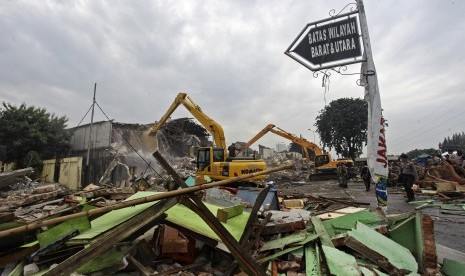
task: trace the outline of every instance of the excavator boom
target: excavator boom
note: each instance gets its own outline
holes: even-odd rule
[[[308,148],[312,150],[317,155],[323,154],[322,150],[315,144],[306,140],[307,139],[297,137],[294,135],[278,127],[273,124],[269,124],[259,132],[242,147],[240,151],[241,153],[247,149],[254,143],[267,133],[270,132],[296,143],[303,147],[305,151],[307,159],[309,160]]]
[[[215,146],[220,147],[226,149],[226,144],[224,132],[221,126],[207,115],[203,113],[200,107],[185,93],[179,93],[167,111],[159,121],[155,125],[150,128],[150,134],[154,134],[165,124],[168,119],[180,104],[182,104],[201,124],[212,136]]]

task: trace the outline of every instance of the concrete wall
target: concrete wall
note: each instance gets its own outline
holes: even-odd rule
[[[68,158],[63,158],[60,162],[59,178],[58,183],[73,190],[77,190],[81,189],[81,181],[83,157],[70,157]],[[54,183],[55,161],[55,159],[43,161],[43,166],[41,176],[44,182],[50,183]]]
[[[47,160],[43,161],[43,165],[41,175],[41,180],[47,183],[54,183],[55,162],[55,159],[51,159],[53,160]]]
[[[92,145],[91,149],[109,148],[110,146],[112,134],[112,126],[110,122],[104,121],[106,122],[97,122],[92,125],[92,139],[91,137]],[[83,151],[88,149],[90,129],[90,124],[82,126],[72,129],[73,133],[71,140],[71,146],[73,151]]]
[[[65,158],[61,160],[60,165],[60,169],[59,184],[63,185],[73,190],[77,190],[81,189],[81,185],[82,165],[83,157],[71,157],[69,158]]]

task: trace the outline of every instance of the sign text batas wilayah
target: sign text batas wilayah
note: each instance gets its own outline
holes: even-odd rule
[[[326,65],[336,66],[348,63],[333,64],[339,61],[350,59],[349,63],[354,63],[354,59],[362,56],[362,52],[357,18],[356,16],[323,25],[316,25],[308,24],[285,53],[290,56],[307,67],[312,70],[319,70]],[[333,19],[329,19],[331,22]]]

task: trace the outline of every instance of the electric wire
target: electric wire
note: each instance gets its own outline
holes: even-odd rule
[[[134,151],[147,165],[149,167],[160,177],[162,177],[151,165],[151,163],[150,163],[141,155],[139,153],[130,143],[124,136],[121,130],[117,128],[107,115],[96,101],[94,102],[107,119],[118,132],[126,143],[131,147]]]

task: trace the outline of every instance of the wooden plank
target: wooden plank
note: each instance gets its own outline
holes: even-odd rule
[[[105,252],[112,247],[112,246],[128,237],[146,225],[155,221],[155,220],[162,219],[166,210],[177,204],[177,198],[170,198],[172,199],[163,200],[159,202],[128,220],[122,223],[112,230],[100,236],[96,239],[89,246],[62,262],[54,268],[48,271],[45,275],[49,276],[54,275],[69,275],[83,264]]]
[[[235,258],[248,272],[254,275],[265,275],[265,273],[261,267],[254,261],[249,253],[245,251],[226,229],[224,227],[208,209],[197,195],[193,194],[188,194],[189,200],[182,200],[183,204],[195,211],[211,228],[220,238],[225,244]],[[175,182],[180,184],[184,188],[188,187],[184,181],[175,171],[161,155],[157,150],[153,155],[165,170],[174,178]]]
[[[162,272],[160,272],[156,274],[151,274],[154,275],[159,276],[163,276],[175,274],[178,272],[185,271],[194,268],[202,266],[208,263],[210,261],[201,261],[203,262],[195,263],[194,263],[176,268],[172,269]]]
[[[361,275],[358,265],[356,261],[355,257],[346,253],[335,248],[322,245],[322,248],[326,261],[330,274],[330,275],[341,276],[357,276]]]
[[[330,247],[334,247],[330,237],[326,231],[326,230],[320,219],[317,217],[312,216],[311,219],[311,221],[314,227],[316,233],[320,235],[320,240],[322,244]]]
[[[284,233],[293,232],[301,230],[304,230],[306,227],[305,223],[302,219],[298,221],[294,221],[290,222],[271,225],[267,225],[263,230],[263,234],[273,234]]]
[[[277,239],[266,242],[262,245],[259,251],[261,252],[265,251],[279,248],[283,248],[288,245],[299,242],[303,241],[308,236],[308,232],[307,234],[305,230],[301,232],[295,233],[282,238]]]
[[[272,260],[276,258],[294,251],[300,249],[302,249],[302,246],[296,246],[298,247],[293,247],[282,250],[276,253],[266,257],[258,260],[258,263],[264,263],[268,261]]]
[[[349,247],[377,264],[389,273],[398,275],[407,274],[411,272],[417,272],[418,268],[418,265],[412,253],[406,248],[400,245],[394,241],[386,237],[367,226],[361,223],[357,223],[357,228],[346,233],[348,236],[344,243]]]
[[[223,209],[218,209],[217,214],[217,216],[216,216],[219,221],[226,223],[228,219],[234,217],[243,213],[244,209],[244,205],[240,204],[238,205],[233,206],[222,208]]]
[[[257,197],[253,207],[250,214],[249,218],[246,224],[245,229],[246,229],[241,237],[240,242],[240,243],[243,247],[248,241],[252,233],[252,229],[251,225],[256,221],[257,221],[258,216],[258,212],[263,203],[267,196],[270,190],[270,186],[267,186],[267,187],[260,191],[260,192]]]
[[[321,276],[320,257],[317,251],[317,247],[316,243],[312,243],[314,244],[307,244],[304,246],[304,250],[306,267],[306,276]]]

